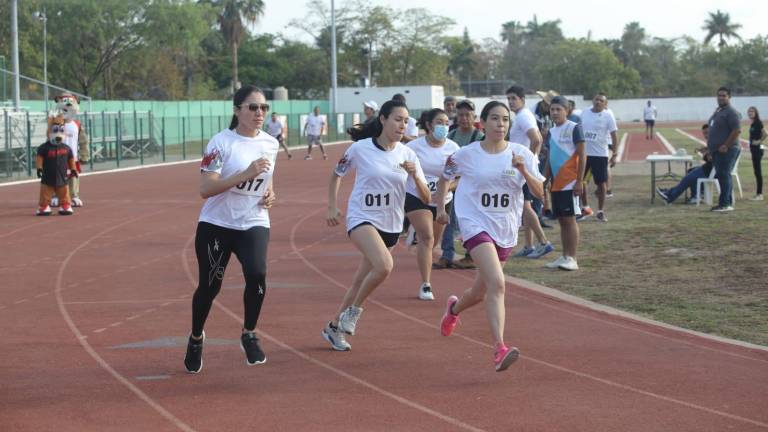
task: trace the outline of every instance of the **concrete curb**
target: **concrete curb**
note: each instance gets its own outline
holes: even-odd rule
[[[691,330],[665,323],[657,321],[624,311],[600,304],[547,287],[525,280],[509,276],[505,276],[505,281],[525,289],[565,302],[580,306],[591,310],[653,326],[694,336],[721,343],[733,345],[744,348],[756,350],[764,352],[768,352],[768,347],[751,343]]]

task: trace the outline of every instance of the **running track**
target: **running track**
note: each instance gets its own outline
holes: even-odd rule
[[[242,312],[242,276],[233,258],[209,321],[202,374],[183,373],[184,344],[190,323],[190,298],[196,281],[193,236],[201,200],[197,196],[197,168],[190,164],[87,177],[81,183],[86,206],[71,217],[33,217],[38,184],[0,187],[2,252],[0,302],[3,360],[0,366],[0,429],[11,431],[151,430],[358,431],[768,431],[768,351],[739,347],[598,312],[509,284],[507,338],[521,349],[523,357],[505,373],[493,372],[491,347],[482,306],[465,313],[454,337],[440,337],[437,327],[445,298],[468,287],[472,272],[436,271],[433,282],[439,302],[416,301],[418,278],[414,257],[400,246],[395,249],[395,271],[368,304],[350,353],[331,352],[319,334],[351,279],[358,259],[342,228],[328,229],[324,222],[326,187],[332,161],[280,161],[276,187],[279,203],[272,212],[273,226],[269,255],[268,295],[259,325],[268,364],[246,368],[238,343]],[[339,157],[342,147],[331,147],[331,160]],[[350,192],[351,178],[344,181],[343,196]]]
[[[652,140],[645,140],[645,132],[628,132],[628,137],[627,137],[623,153],[622,161],[645,161],[645,157],[656,152],[660,154],[669,154],[668,150],[656,135],[654,135]],[[620,140],[622,134],[620,130],[619,135]]]

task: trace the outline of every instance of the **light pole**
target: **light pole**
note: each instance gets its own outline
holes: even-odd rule
[[[336,44],[336,33],[335,10],[335,4],[334,0],[331,0],[331,76],[332,91],[331,100],[331,111],[335,114],[337,110],[337,77]]]
[[[12,0],[11,5],[11,27],[12,49],[12,66],[14,77],[13,76],[14,98],[13,103],[15,112],[20,110],[20,88],[19,65],[18,33],[18,19],[17,15],[18,7],[18,0]]]
[[[42,12],[35,12],[34,16],[43,23],[43,32],[44,70],[43,69],[44,77],[44,92],[45,108],[46,112],[48,111],[49,97],[48,83],[47,68],[47,18],[45,6]]]

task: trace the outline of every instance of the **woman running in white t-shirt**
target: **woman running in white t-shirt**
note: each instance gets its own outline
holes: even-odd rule
[[[266,260],[270,223],[268,209],[276,202],[271,182],[279,145],[276,139],[261,130],[269,106],[262,91],[254,86],[244,86],[236,92],[233,99],[234,113],[230,127],[220,132],[209,141],[201,163],[200,194],[206,200],[201,211],[195,239],[195,247],[199,272],[199,283],[192,300],[192,329],[184,362],[187,372],[198,373],[203,368],[202,352],[205,335],[203,328],[215,297],[219,293],[229,258],[233,252],[240,261],[245,279],[244,306],[244,321],[241,334],[241,347],[246,355],[246,364],[251,365],[266,363],[266,357],[254,332],[266,291]]]
[[[543,195],[543,177],[538,170],[538,161],[535,155],[524,146],[505,141],[510,124],[510,112],[506,105],[494,100],[483,108],[481,118],[486,135],[484,140],[464,146],[448,159],[438,187],[436,199],[438,206],[437,222],[448,223],[448,215],[443,204],[451,181],[458,177],[462,177],[454,196],[454,208],[466,249],[479,269],[473,286],[465,291],[461,298],[450,296],[441,323],[441,333],[448,337],[457,325],[459,313],[485,300],[486,312],[495,346],[495,367],[497,371],[504,371],[519,355],[517,348],[505,346],[503,337],[505,321],[505,281],[502,267],[516,243],[524,203],[522,188],[525,183],[532,194],[540,199]]]
[[[344,334],[353,335],[365,300],[388,277],[393,267],[393,260],[389,249],[396,244],[403,227],[406,181],[413,177],[419,198],[425,203],[430,201],[430,193],[416,153],[401,142],[408,119],[408,108],[403,102],[389,101],[382,105],[377,121],[369,122],[348,130],[355,142],[348,148],[332,173],[330,183],[327,222],[329,226],[337,226],[342,215],[337,206],[337,197],[342,177],[352,169],[356,170],[355,182],[348,203],[346,220],[347,232],[353,244],[363,255],[352,285],[345,295],[334,318],[323,328],[322,335],[336,351],[346,351],[352,348],[346,341]]]
[[[405,214],[415,230],[417,241],[417,261],[422,281],[419,290],[418,297],[422,300],[435,300],[431,285],[432,252],[435,239],[441,239],[446,225],[434,223],[437,209],[433,199],[426,203],[420,200],[414,179],[409,179],[406,186],[405,209]],[[416,153],[425,176],[430,193],[434,194],[437,190],[437,183],[443,171],[447,158],[459,149],[458,144],[447,138],[449,126],[449,120],[447,114],[442,109],[437,108],[422,112],[418,125],[426,131],[426,135],[409,142],[406,146],[410,148]],[[449,192],[446,198],[446,206],[450,205],[453,195]]]

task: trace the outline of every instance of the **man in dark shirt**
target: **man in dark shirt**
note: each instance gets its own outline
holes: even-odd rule
[[[38,147],[36,158],[37,177],[41,179],[41,184],[39,200],[39,207],[36,213],[39,216],[46,216],[51,214],[50,205],[54,192],[59,199],[60,207],[59,213],[63,215],[73,215],[68,185],[69,175],[78,176],[73,153],[70,147],[63,142],[64,134],[64,126],[63,119],[53,118],[49,127],[49,141]]]
[[[707,147],[702,147],[696,150],[702,155],[704,163],[697,167],[690,169],[685,177],[675,186],[669,189],[656,188],[656,193],[663,199],[665,203],[669,204],[676,200],[680,195],[684,193],[686,189],[690,190],[690,197],[687,203],[694,203],[698,201],[697,181],[701,178],[707,178],[710,174],[712,167],[712,157]],[[709,125],[705,123],[702,127],[702,132],[705,138],[707,138]]]
[[[731,91],[725,87],[720,87],[717,92],[718,107],[708,121],[709,127],[707,146],[713,160],[713,164],[720,188],[719,204],[711,209],[716,212],[724,212],[733,211],[733,202],[731,173],[740,152],[739,138],[740,130],[739,113],[730,105]]]

